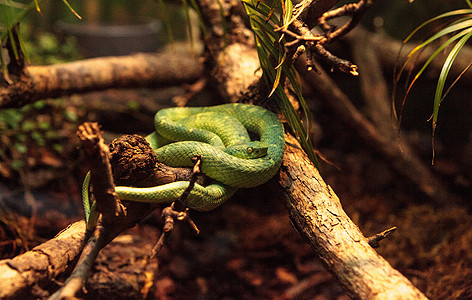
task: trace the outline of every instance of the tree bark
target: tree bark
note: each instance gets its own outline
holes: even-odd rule
[[[324,182],[318,171],[307,157],[294,137],[286,134],[286,150],[280,173],[280,178],[279,182],[285,194],[285,201],[292,221],[300,235],[311,245],[318,254],[328,270],[335,276],[350,295],[357,299],[427,299],[424,295],[409,282],[405,277],[392,267],[380,256],[374,251],[358,228],[343,211],[339,200],[332,189]],[[218,70],[225,70],[225,64],[218,60],[218,52],[212,51],[209,59],[213,59],[211,65]],[[242,69],[246,74],[238,74],[241,77],[253,78],[252,69]],[[214,1],[202,0],[198,2],[200,6],[210,5]],[[212,44],[218,44],[219,36],[214,34]],[[312,73],[312,81],[317,81],[317,75]],[[243,90],[238,93],[231,90],[232,94],[245,94]],[[257,81],[247,86],[258,86]],[[254,50],[249,52],[251,56],[257,54]],[[216,16],[204,16],[206,20]],[[220,83],[229,77],[218,79]],[[209,74],[217,74],[216,71]]]
[[[309,160],[296,140],[291,135],[286,135],[286,148],[283,162],[279,176],[279,182],[285,194],[285,203],[289,211],[290,217],[295,228],[317,253],[326,267],[353,298],[358,299],[427,299],[424,295],[408,280],[372,249],[358,228],[343,211],[340,201],[330,186],[325,183],[318,171]]]
[[[177,56],[172,53],[154,54],[146,54],[142,53],[129,56],[97,58],[62,64],[47,66],[31,66],[26,68],[21,79],[10,86],[0,86],[0,108],[19,107],[37,100],[93,91],[106,89],[114,87],[127,88],[146,86],[153,87],[168,85],[176,85],[197,80],[201,75],[204,66],[194,57],[187,55]]]
[[[425,299],[424,295],[413,286],[406,278],[393,268],[369,246],[367,241],[358,228],[348,217],[342,209],[340,201],[332,190],[323,180],[317,170],[302,151],[295,138],[286,135],[287,146],[279,178],[279,182],[284,192],[286,205],[295,228],[315,250],[327,268],[339,281],[349,294],[358,299]],[[41,98],[105,88],[112,86],[134,86],[140,84],[155,84],[160,76],[170,76],[160,72],[159,67],[163,67],[169,61],[157,62],[153,56],[138,55],[131,57],[131,63],[122,58],[109,58],[106,71],[96,72],[105,67],[98,64],[101,60],[89,60],[56,67],[29,69],[29,77],[16,88],[0,88],[2,99],[0,107],[19,105]],[[234,70],[226,71],[226,63],[219,58],[224,44],[229,48],[243,41],[242,46],[234,49],[243,49],[245,54],[253,56],[257,53],[241,39],[232,39],[238,31],[233,29],[241,26],[233,26],[227,19],[229,28],[226,38],[229,44],[223,43],[222,30],[206,39],[208,49],[207,65],[211,66],[211,75],[231,74]],[[254,70],[250,68],[240,68],[238,78],[251,78],[250,82],[234,85],[229,82],[235,79],[230,76],[220,76],[214,78],[220,87],[223,95],[244,95],[249,87],[258,85],[259,77],[254,77]],[[221,15],[230,16],[228,10],[221,14],[216,1],[202,0],[197,2],[202,7],[203,20],[217,20]],[[223,2],[222,7],[231,10],[233,3]],[[60,266],[66,266],[70,261],[61,260]],[[48,273],[46,278],[54,278],[57,273]],[[28,263],[32,264],[36,261],[29,257]],[[241,59],[245,59],[243,53],[239,53]],[[119,72],[123,72],[123,77],[119,77]],[[333,3],[327,0],[321,3]],[[133,70],[142,70],[136,74]],[[208,45],[219,45],[213,48]],[[1,264],[7,266],[8,261]],[[152,63],[147,63],[148,58]],[[76,243],[82,245],[82,241]]]
[[[35,291],[34,297],[38,297],[37,292],[44,284],[44,288],[51,285],[51,279],[56,278],[67,270],[72,263],[78,256],[84,245],[86,240],[85,229],[85,221],[80,221],[70,225],[54,238],[38,246],[27,252],[12,259],[7,259],[0,261],[0,299],[27,299],[33,297],[33,286]]]

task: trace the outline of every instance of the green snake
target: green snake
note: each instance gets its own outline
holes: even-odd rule
[[[193,167],[192,157],[201,156],[201,172],[213,179],[214,183],[204,186],[196,183],[185,201],[188,206],[199,211],[207,211],[213,209],[223,203],[235,193],[238,188],[254,187],[264,183],[274,176],[281,164],[283,156],[285,143],[283,126],[275,114],[259,106],[234,103],[208,107],[178,107],[163,109],[156,113],[154,121],[156,131],[146,137],[156,154],[159,161],[169,166],[176,167]],[[166,203],[174,201],[189,187],[189,181],[178,181],[163,185],[146,188],[142,188],[119,186],[115,187],[115,191],[121,200],[155,203]],[[95,222],[98,215],[94,210],[94,205],[89,203],[89,188],[90,176],[88,173],[84,181],[82,193],[87,224]],[[251,141],[248,131],[258,136],[260,141]]]

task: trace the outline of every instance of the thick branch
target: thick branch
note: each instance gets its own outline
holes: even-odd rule
[[[0,108],[9,107],[19,107],[31,102],[41,99],[105,89],[113,87],[125,88],[130,87],[167,85],[174,85],[186,82],[194,81],[200,77],[202,70],[202,65],[196,58],[189,56],[163,53],[165,54],[138,54],[121,57],[111,57],[88,59],[70,63],[47,66],[31,66],[26,68],[25,75],[20,81],[8,86],[0,86]]]
[[[280,175],[280,183],[285,193],[287,205],[292,220],[300,234],[312,245],[329,271],[333,273],[350,294],[359,299],[379,299],[392,298],[425,299],[424,295],[415,288],[406,278],[393,268],[369,246],[368,241],[342,210],[341,204],[331,188],[326,185],[316,169],[293,137],[286,135],[287,147]],[[217,56],[212,56],[216,68],[221,69],[225,68],[224,62],[219,61]],[[242,69],[245,73],[238,76],[253,76],[252,69]],[[209,0],[202,0],[199,2],[205,4]],[[205,19],[213,16],[204,16]]]
[[[57,278],[67,270],[78,257],[86,241],[86,229],[85,222],[81,221],[73,224],[66,229],[55,238],[36,247],[30,251],[14,258],[0,261],[0,299],[15,299],[36,298],[38,290],[44,282],[44,289],[51,289],[51,280]],[[125,183],[131,186],[154,186],[180,180],[189,180],[192,171],[187,168],[171,168],[158,163],[151,147],[141,136],[124,136],[113,141],[110,146],[111,154],[110,161],[114,171],[115,182],[119,184]],[[119,219],[115,224],[105,224],[100,233],[100,242],[89,241],[89,248],[84,256],[93,256],[83,261],[87,264],[95,258],[97,251],[106,245],[123,231],[134,226],[138,222],[151,213],[159,205],[133,202],[126,202],[127,215]],[[83,276],[74,277],[73,281],[80,286],[84,281]],[[78,265],[81,269],[89,267]]]
[[[25,299],[33,297],[32,292],[32,287],[42,282],[50,286],[50,278],[56,278],[66,270],[82,249],[85,243],[85,222],[81,221],[72,224],[60,233],[54,238],[40,245],[25,253],[14,258],[0,261],[0,299]]]
[[[325,183],[316,169],[302,150],[295,138],[288,135],[286,137],[287,144],[279,181],[285,193],[287,207],[289,211],[291,220],[299,232],[318,254],[326,267],[355,299],[427,299],[424,295],[411,284],[404,276],[394,269],[379,255],[369,246],[368,241],[362,234],[359,229],[349,218],[342,209],[340,201],[331,188]]]

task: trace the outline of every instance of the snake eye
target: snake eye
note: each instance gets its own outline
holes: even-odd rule
[[[247,149],[248,153],[252,153],[253,152],[253,148],[252,147],[248,147]]]

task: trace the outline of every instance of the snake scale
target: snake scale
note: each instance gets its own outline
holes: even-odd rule
[[[169,166],[176,167],[193,167],[192,158],[197,155],[201,156],[201,171],[215,182],[204,187],[196,182],[185,203],[191,208],[202,211],[208,211],[218,206],[232,196],[238,188],[254,187],[264,183],[274,176],[281,164],[283,156],[285,143],[283,126],[275,114],[259,106],[233,103],[207,107],[178,107],[162,109],[156,113],[154,122],[156,131],[146,137],[154,150],[159,161]],[[144,188],[117,186],[115,190],[119,199],[143,202],[162,203],[175,201],[189,185],[189,181],[178,181],[159,186]],[[90,207],[88,195],[88,187],[90,178],[88,173],[83,186],[83,199],[87,222],[97,215]],[[260,141],[251,141],[248,131],[258,136]]]

